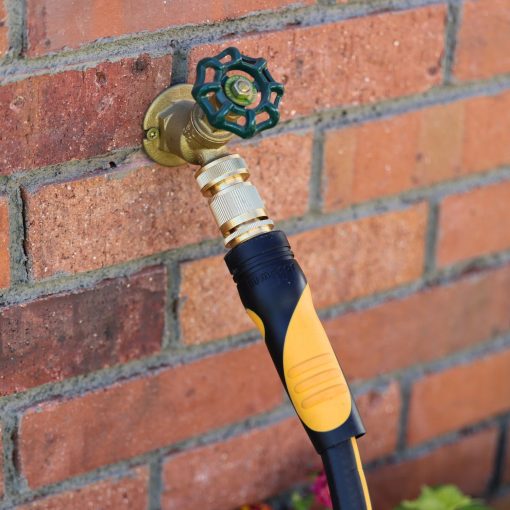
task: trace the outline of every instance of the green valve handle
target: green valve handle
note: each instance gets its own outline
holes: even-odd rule
[[[192,95],[205,114],[209,122],[214,128],[231,132],[243,138],[249,138],[262,131],[277,125],[279,118],[278,107],[284,91],[283,85],[275,81],[267,68],[267,61],[262,58],[254,58],[241,54],[237,48],[230,47],[215,56],[202,59],[197,65],[197,78],[192,90]],[[210,80],[207,72],[211,68],[213,76]]]

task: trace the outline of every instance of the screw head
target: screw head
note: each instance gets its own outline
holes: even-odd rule
[[[225,84],[225,93],[233,102],[241,106],[249,106],[255,101],[257,94],[254,83],[244,76],[240,75],[230,76]]]
[[[154,140],[159,137],[159,129],[156,127],[152,127],[147,131],[146,136],[148,140]]]

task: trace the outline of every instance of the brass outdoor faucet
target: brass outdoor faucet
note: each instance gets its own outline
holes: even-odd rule
[[[225,144],[236,134],[247,139],[261,131],[273,127],[279,120],[278,106],[283,93],[283,85],[274,81],[266,67],[266,60],[243,56],[236,48],[228,48],[216,57],[203,59],[197,66],[197,77],[194,85],[177,85],[169,88],[158,96],[147,111],[143,125],[145,132],[144,149],[151,158],[164,166],[175,166],[187,163],[201,165],[195,176],[203,195],[209,199],[209,205],[224,238],[226,247],[233,247],[241,242],[261,233],[270,231],[274,224],[267,214],[262,200],[255,187],[248,182],[249,174],[246,163],[239,155],[230,154]]]

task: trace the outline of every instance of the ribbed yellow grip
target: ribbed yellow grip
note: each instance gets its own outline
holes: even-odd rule
[[[302,294],[290,321],[285,339],[283,358],[283,365],[286,383],[290,397],[298,414],[303,422],[311,429],[318,432],[325,432],[338,427],[346,421],[351,412],[351,397],[346,381],[331,345],[313,305],[310,289],[307,284]]]

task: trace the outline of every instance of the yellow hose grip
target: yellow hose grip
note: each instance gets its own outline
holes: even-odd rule
[[[346,380],[324,329],[313,304],[310,289],[308,283],[304,289],[290,320],[286,334],[283,352],[283,368],[285,381],[290,398],[301,420],[312,430],[319,432],[325,432],[341,426],[348,418],[351,412],[352,400]],[[265,329],[262,319],[253,311],[247,308],[247,313],[264,337]]]
[[[347,383],[328,338],[314,307],[309,286],[307,284],[292,315],[286,334],[283,355],[283,364],[285,379],[289,395],[298,414],[302,421],[311,429],[318,432],[324,432],[337,428],[347,420],[351,412],[352,401]]]

